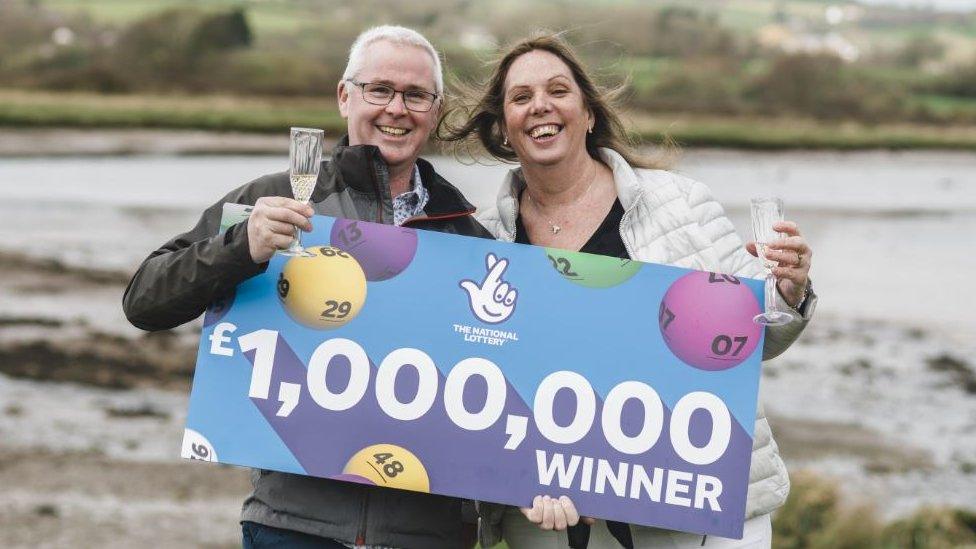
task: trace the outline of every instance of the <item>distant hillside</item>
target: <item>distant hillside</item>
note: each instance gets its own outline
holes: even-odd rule
[[[976,125],[976,14],[809,0],[727,0],[722,2],[661,0],[557,0],[478,2],[471,0],[362,1],[352,4],[335,0],[212,0],[206,3],[181,0],[0,0],[0,80],[6,88],[122,94],[215,94],[241,96],[310,97],[332,95],[344,66],[349,45],[361,30],[380,23],[399,23],[423,31],[443,53],[450,82],[475,82],[486,77],[487,64],[500,47],[541,27],[561,32],[576,46],[600,81],[608,86],[624,86],[623,102],[634,111],[746,117],[795,117],[826,121],[855,120],[864,124],[893,123]]]

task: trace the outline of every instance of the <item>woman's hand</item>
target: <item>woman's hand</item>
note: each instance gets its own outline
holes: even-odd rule
[[[772,270],[773,275],[777,278],[777,286],[781,295],[792,308],[798,305],[807,285],[813,252],[800,233],[796,223],[789,221],[781,221],[773,224],[773,229],[786,234],[786,237],[768,243],[766,253],[766,259],[779,263]],[[746,246],[747,251],[751,254],[758,257],[755,242],[749,242]]]
[[[596,521],[589,517],[580,517],[572,501],[566,496],[560,496],[558,499],[539,495],[534,498],[532,507],[519,508],[523,515],[531,522],[538,525],[542,530],[554,530],[561,531],[570,526],[574,526],[581,521],[587,524],[592,524]]]

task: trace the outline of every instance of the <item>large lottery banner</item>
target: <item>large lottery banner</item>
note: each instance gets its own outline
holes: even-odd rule
[[[750,320],[763,309],[761,281],[546,248],[316,216],[313,232],[302,236],[310,257],[274,256],[265,272],[242,283],[233,295],[214,303],[205,315],[183,446],[183,457],[527,507],[535,495],[569,495],[583,515],[739,539],[742,533],[764,331]]]

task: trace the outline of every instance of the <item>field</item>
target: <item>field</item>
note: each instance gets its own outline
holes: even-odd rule
[[[188,129],[266,133],[280,133],[291,126],[307,126],[323,128],[332,136],[344,134],[345,126],[332,97],[266,98],[245,98],[220,95],[198,96],[161,95],[105,95],[82,93],[59,93],[0,90],[0,127],[145,128]],[[678,113],[633,113],[625,115],[634,137],[647,144],[659,143],[665,134],[682,146],[734,147],[756,149],[791,149],[798,148],[843,150],[869,148],[909,149],[918,148],[976,150],[976,127],[908,124],[888,124],[870,125],[854,122],[826,123],[808,119],[743,117],[724,117]]]
[[[497,46],[523,36],[536,27],[565,30],[600,83],[624,84],[632,134],[645,142],[658,142],[666,135],[685,145],[766,149],[799,148],[915,148],[976,149],[976,14],[952,14],[811,0],[648,1],[626,0],[539,0],[530,4],[508,0],[491,5],[422,0],[408,6],[383,0],[366,0],[353,5],[335,0],[211,0],[203,3],[184,0],[16,0],[0,6],[11,40],[0,49],[0,127],[157,128],[276,133],[291,125],[316,126],[338,135],[344,126],[331,95],[344,63],[346,48],[361,28],[393,21],[420,29],[444,50],[448,83],[480,81]],[[237,13],[231,42],[174,51],[173,37],[184,36],[205,17]],[[820,40],[837,35],[860,51],[857,62],[833,63],[828,56],[810,59],[789,52],[789,40]],[[71,46],[54,47],[51,22],[62,19],[79,37]],[[771,35],[788,42],[766,43]]]

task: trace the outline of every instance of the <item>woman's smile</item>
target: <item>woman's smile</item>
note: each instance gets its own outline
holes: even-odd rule
[[[554,123],[547,123],[533,126],[526,132],[535,142],[543,142],[551,140],[562,131],[562,126]]]

